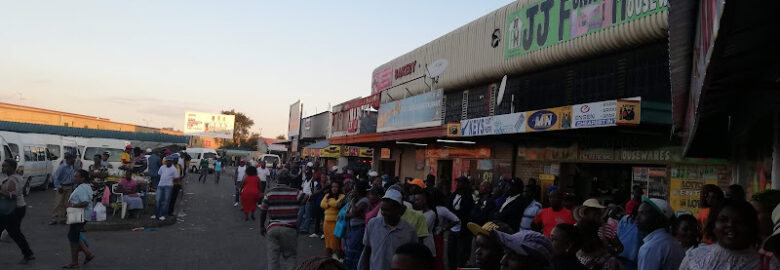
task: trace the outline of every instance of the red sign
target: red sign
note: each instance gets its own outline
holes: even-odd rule
[[[379,92],[392,86],[393,74],[393,70],[391,66],[389,66],[373,74],[372,83],[372,94]]]
[[[416,61],[414,61],[401,67],[395,70],[395,79],[398,79],[402,77],[406,76],[415,72],[416,65]]]
[[[356,108],[362,107],[368,105],[374,108],[378,108],[380,104],[380,97],[379,93],[375,93],[371,95],[364,98],[357,99],[343,103],[342,108],[341,106],[341,111],[347,111]]]

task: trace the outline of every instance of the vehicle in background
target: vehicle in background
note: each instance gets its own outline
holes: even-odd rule
[[[59,136],[40,134],[36,134],[32,137],[30,134],[0,131],[0,135],[5,143],[3,152],[7,152],[9,157],[14,158],[18,163],[18,167],[17,172],[22,175],[25,195],[28,194],[32,187],[40,187],[44,189],[48,188],[52,180],[52,173],[53,161],[60,157],[51,153],[46,145],[53,145],[58,144],[57,140]]]
[[[101,155],[106,152],[110,153],[108,161],[110,166],[108,170],[110,177],[121,177],[121,172],[118,168],[122,165],[120,158],[123,151],[128,143],[125,141],[116,139],[94,138],[87,138],[86,141],[85,149],[81,158],[82,166],[83,169],[89,169],[94,164],[93,159],[94,155],[98,154]]]
[[[191,159],[188,165],[190,172],[194,173],[198,171],[200,164],[201,159],[207,159],[209,166],[209,173],[213,172],[215,166],[217,154],[216,150],[207,148],[187,148],[186,152],[190,155]]]
[[[262,154],[258,156],[258,160],[266,163],[266,168],[274,168],[274,166],[279,166],[281,162],[281,158],[277,155],[273,154]]]

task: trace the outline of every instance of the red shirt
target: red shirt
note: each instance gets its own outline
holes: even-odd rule
[[[632,199],[628,201],[625,206],[625,214],[627,215],[631,215],[635,207],[640,204],[639,202],[633,199]]]
[[[551,207],[542,209],[539,213],[534,219],[534,223],[537,224],[541,223],[543,227],[543,234],[548,237],[550,237],[551,232],[554,227],[559,224],[564,223],[571,224],[575,224],[575,220],[573,218],[572,213],[569,209],[563,208],[559,211],[554,211]]]

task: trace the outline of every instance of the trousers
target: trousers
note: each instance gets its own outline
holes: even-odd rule
[[[281,226],[276,226],[267,231],[267,251],[268,269],[294,270],[297,266],[296,262],[297,258],[297,229]]]
[[[73,188],[72,186],[61,186],[62,193],[55,191],[54,208],[51,217],[53,221],[65,221],[67,204]]]
[[[11,215],[5,216],[0,216],[0,232],[7,230],[8,234],[14,241],[20,249],[23,256],[27,257],[33,255],[33,254],[25,237],[21,231],[21,222],[26,212],[26,206],[22,207],[17,207]]]

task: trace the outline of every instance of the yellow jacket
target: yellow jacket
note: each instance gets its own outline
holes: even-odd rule
[[[341,210],[337,207],[338,203],[346,196],[344,194],[340,194],[337,199],[330,197],[330,194],[326,194],[323,198],[320,205],[322,209],[324,209],[325,216],[323,221],[337,221],[338,217],[339,210]]]

